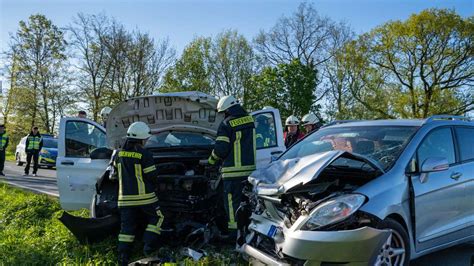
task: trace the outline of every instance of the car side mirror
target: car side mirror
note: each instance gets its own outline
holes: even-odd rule
[[[105,147],[101,147],[93,150],[90,154],[90,158],[94,160],[95,159],[110,159],[112,155],[113,151]]]
[[[429,173],[443,171],[449,169],[449,164],[448,160],[444,157],[429,157],[422,163],[421,168],[420,182],[424,184],[427,180],[428,176]]]

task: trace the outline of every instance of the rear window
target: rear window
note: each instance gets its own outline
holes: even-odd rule
[[[456,133],[456,136],[459,144],[460,156],[460,160],[463,161],[470,160],[474,159],[474,128],[463,127],[459,127],[455,129]]]
[[[57,139],[49,138],[43,138],[43,147],[48,148],[57,148]]]

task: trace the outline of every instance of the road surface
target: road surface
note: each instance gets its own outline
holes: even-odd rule
[[[56,171],[49,169],[39,169],[37,177],[28,176],[28,177],[23,176],[23,167],[16,166],[14,162],[6,162],[4,173],[8,176],[4,177],[0,177],[0,181],[39,193],[47,194],[53,196],[58,197],[58,191],[56,181]],[[474,243],[454,247],[425,256],[411,262],[410,265],[419,266],[443,266],[447,265],[454,266],[471,266],[471,257],[474,256]]]
[[[0,181],[2,182],[38,193],[47,194],[55,197],[59,197],[57,185],[56,180],[56,171],[53,169],[46,169],[42,168],[38,169],[37,177],[34,177],[30,174],[30,176],[23,176],[24,172],[24,166],[18,166],[13,162],[5,162],[5,167],[4,172],[7,176],[1,176]],[[30,172],[33,170],[30,168]]]

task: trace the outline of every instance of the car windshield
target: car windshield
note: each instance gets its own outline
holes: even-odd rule
[[[46,148],[57,148],[57,139],[49,138],[43,138],[43,147]]]
[[[167,131],[169,132],[161,132],[150,137],[147,141],[145,146],[148,148],[174,147],[179,146],[207,146],[214,145],[214,139],[209,135],[204,134],[200,133],[190,132],[173,132]]]
[[[360,154],[378,162],[384,170],[389,170],[413,135],[416,131],[418,127],[406,126],[367,126],[361,127],[342,127],[322,129],[310,135],[292,147],[279,158],[282,159],[290,159],[307,156],[312,154],[324,152],[332,150],[340,150]]]

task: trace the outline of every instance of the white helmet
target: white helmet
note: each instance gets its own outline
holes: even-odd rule
[[[129,126],[128,130],[127,131],[127,136],[128,138],[139,139],[146,139],[150,137],[151,135],[151,131],[149,127],[146,123],[139,121],[140,122],[135,122]]]
[[[316,115],[312,113],[309,113],[302,117],[302,122],[304,126],[309,125],[313,125],[318,123],[319,121],[318,117]]]
[[[288,117],[285,122],[285,126],[295,125],[299,125],[300,122],[296,116],[292,115]]]
[[[100,112],[100,116],[101,116],[103,120],[107,120],[107,119],[109,115],[112,110],[113,109],[109,107],[106,107],[102,108]]]
[[[233,106],[236,105],[240,104],[239,100],[237,100],[234,96],[230,95],[229,96],[225,96],[220,99],[217,105],[217,112],[223,112]]]

